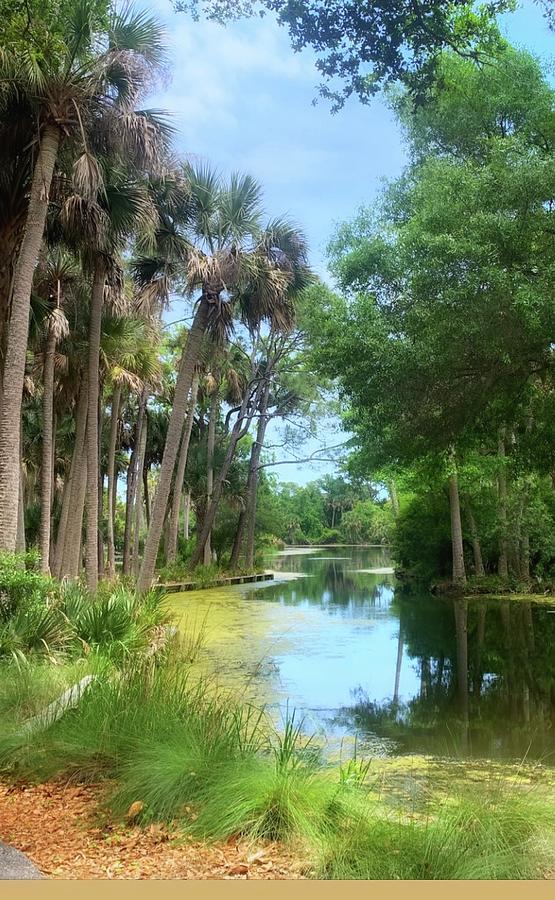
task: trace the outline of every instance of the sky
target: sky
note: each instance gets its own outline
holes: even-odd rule
[[[371,204],[384,181],[398,177],[406,161],[402,135],[384,101],[377,97],[369,106],[351,98],[342,111],[333,115],[324,99],[313,105],[319,79],[311,52],[293,53],[287,33],[270,16],[221,25],[205,21],[193,22],[188,14],[174,12],[172,0],[147,0],[143,4],[157,14],[167,26],[171,75],[148,104],[172,112],[178,151],[189,158],[209,162],[224,174],[236,170],[253,174],[263,186],[268,217],[287,215],[303,228],[311,249],[311,263],[318,274],[328,282],[325,248],[337,224],[352,217],[360,206]],[[525,0],[515,14],[503,17],[502,29],[512,43],[532,50],[546,62],[553,58],[555,39],[533,0]],[[304,483],[334,469],[333,463],[315,465],[274,467],[282,480]],[[189,312],[183,301],[175,300],[168,319],[179,320]],[[329,444],[337,442],[337,435],[329,433]],[[308,444],[306,456],[316,448]]]

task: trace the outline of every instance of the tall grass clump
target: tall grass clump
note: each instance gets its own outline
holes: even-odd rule
[[[420,819],[388,814],[376,807],[372,816],[365,814],[352,821],[348,828],[334,834],[324,843],[317,871],[318,878],[345,880],[392,880],[471,880],[528,879],[540,877],[547,866],[553,865],[553,842],[555,822],[549,804],[536,797],[512,795],[506,787],[489,797],[475,794],[455,797]]]

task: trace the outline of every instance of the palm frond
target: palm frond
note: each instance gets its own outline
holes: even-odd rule
[[[73,183],[76,193],[79,194],[87,200],[96,200],[99,193],[103,192],[104,188],[104,182],[101,168],[95,156],[86,149],[76,160],[73,167]]]
[[[48,317],[45,322],[47,329],[55,338],[57,343],[69,335],[70,331],[70,326],[65,313],[61,308],[54,308]]]
[[[254,234],[259,230],[262,213],[261,199],[262,195],[262,187],[252,176],[233,173],[230,178],[229,184],[222,194],[219,205],[218,215],[221,240],[228,242],[232,240],[242,241],[246,235]]]
[[[153,16],[144,11],[135,10],[131,5],[120,11],[114,10],[111,17],[108,30],[109,49],[131,51],[141,56],[152,65],[159,66],[163,65],[166,60],[166,32],[161,23]]]

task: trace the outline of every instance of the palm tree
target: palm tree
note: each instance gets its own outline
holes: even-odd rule
[[[98,21],[96,0],[78,0],[70,9],[62,41],[58,35],[37,54],[33,47],[5,46],[0,53],[0,98],[5,110],[15,97],[21,97],[30,105],[36,124],[34,139],[35,156],[26,216],[14,269],[10,319],[8,324],[4,370],[11,374],[5,384],[0,419],[0,549],[14,551],[16,542],[19,475],[18,468],[22,395],[28,334],[30,301],[35,267],[42,243],[52,181],[62,142],[75,159],[74,176],[83,193],[94,194],[100,186],[100,170],[89,145],[91,136],[108,147],[117,142],[129,159],[155,157],[160,129],[147,112],[135,113],[135,100],[146,85],[151,71],[163,58],[162,30],[155,20],[141,13],[113,13],[106,27]],[[102,288],[97,277],[97,293]]]
[[[146,384],[151,385],[158,380],[160,372],[158,353],[158,332],[155,323],[131,316],[118,317],[105,317],[103,324],[103,337],[101,345],[101,355],[103,359],[103,368],[108,372],[113,388],[111,403],[111,419],[106,472],[108,484],[107,529],[108,559],[107,574],[112,577],[115,573],[114,522],[117,480],[116,465],[116,449],[123,391],[127,390],[141,396]]]
[[[44,289],[51,304],[51,311],[46,318],[45,327],[46,337],[44,354],[43,375],[41,494],[40,548],[41,560],[41,571],[50,574],[51,514],[53,481],[52,477],[53,461],[53,430],[54,384],[56,347],[60,340],[69,334],[69,325],[63,307],[67,297],[67,293],[78,274],[77,262],[66,253],[59,250],[50,255],[39,272],[38,287]]]
[[[184,426],[175,476],[166,552],[166,561],[168,565],[176,561],[177,549],[180,506],[185,474],[197,400],[199,385],[199,373],[194,374],[188,410]]]
[[[123,308],[126,303],[124,288],[123,265],[120,253],[136,228],[149,227],[152,211],[144,184],[134,173],[114,164],[113,158],[104,158],[100,167],[101,186],[96,197],[86,197],[74,194],[67,198],[61,213],[67,229],[77,233],[82,246],[81,252],[84,264],[92,276],[89,310],[88,351],[88,409],[86,438],[87,456],[87,489],[86,572],[89,589],[96,589],[101,559],[99,555],[99,443],[100,356],[102,317],[105,301],[114,308]]]
[[[243,321],[252,328],[263,319],[278,327],[289,327],[293,316],[287,288],[302,269],[306,270],[306,246],[302,235],[286,222],[272,222],[265,230],[262,226],[261,189],[257,182],[249,176],[232,175],[228,184],[207,168],[188,165],[184,169],[190,191],[188,215],[182,230],[191,242],[186,249],[184,273],[189,292],[200,291],[186,346],[181,359],[165,447],[138,584],[140,591],[149,589],[153,577],[189,395],[204,335],[209,332],[216,341],[223,341],[232,329],[234,313],[238,312]],[[153,283],[160,272],[166,272],[165,262],[158,266],[148,259],[136,263],[136,275],[146,288]]]

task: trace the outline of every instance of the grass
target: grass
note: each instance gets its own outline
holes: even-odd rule
[[[313,862],[315,876],[331,879],[521,879],[539,877],[553,865],[554,820],[550,795],[486,776],[473,790],[453,780],[449,791],[433,792],[414,804],[407,790],[404,802],[383,788],[371,762],[355,759],[338,766],[324,766],[315,743],[303,735],[303,723],[288,713],[282,731],[275,733],[264,713],[217,690],[211,679],[194,677],[191,665],[202,640],[203,627],[187,646],[172,640],[156,655],[146,652],[153,633],[167,617],[156,593],[139,602],[127,589],[110,586],[91,598],[80,586],[63,587],[31,577],[28,594],[21,585],[26,573],[19,567],[4,574],[0,563],[0,582],[4,583],[2,623],[18,636],[20,652],[8,651],[0,662],[0,774],[5,780],[45,781],[60,778],[83,782],[104,782],[107,810],[122,822],[135,803],[140,822],[165,822],[200,840],[225,840],[234,835],[290,843]],[[77,706],[39,732],[28,733],[24,723],[87,673],[95,677]],[[41,603],[64,628],[51,630],[49,641],[37,637]],[[6,587],[11,578],[15,586],[12,595]]]
[[[534,879],[553,862],[553,815],[550,807],[529,797],[510,796],[504,791],[493,797],[463,796],[454,798],[425,819],[403,820],[400,816],[362,815],[342,833],[331,836],[323,850],[318,869],[319,877],[338,879],[432,879],[455,880],[480,879]]]
[[[208,680],[192,683],[177,648],[172,648],[163,659],[128,663],[116,670],[110,661],[96,665],[96,679],[79,706],[43,732],[39,741],[16,728],[0,737],[0,770],[5,778],[33,780],[68,779],[96,782],[104,778],[110,814],[123,821],[130,806],[140,803],[140,822],[167,822],[200,840],[223,840],[238,834],[256,841],[263,839],[290,843],[314,861],[314,876],[331,879],[519,879],[539,877],[552,862],[554,820],[548,797],[501,781],[486,781],[472,792],[458,783],[448,795],[433,796],[415,810],[410,801],[393,809],[385,791],[377,789],[371,763],[353,759],[338,767],[324,767],[313,743],[302,736],[302,723],[289,716],[281,733],[272,732],[262,712],[232,702],[227,695],[215,695]],[[20,684],[0,693],[0,715],[13,714],[20,721],[77,673],[76,664],[54,676],[45,661],[29,665]]]

